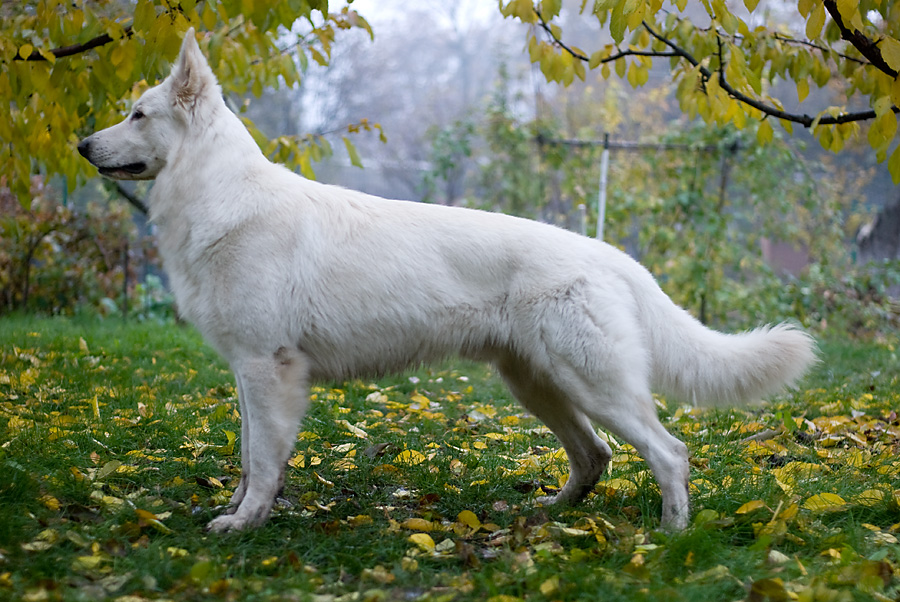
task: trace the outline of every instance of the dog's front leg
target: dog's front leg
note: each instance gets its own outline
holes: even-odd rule
[[[242,459],[250,463],[242,467],[242,479],[236,491],[233,510],[216,518],[209,523],[208,529],[214,532],[238,530],[262,524],[269,515],[276,495],[283,485],[285,467],[295,442],[299,425],[308,404],[306,384],[308,369],[308,359],[298,351],[281,347],[269,357],[256,357],[235,362],[234,367],[241,397],[242,423]]]
[[[245,494],[248,481],[251,463],[250,460],[250,450],[249,419],[242,419],[241,424],[241,474],[239,482],[232,496],[230,504],[226,512],[228,514],[233,514],[237,509]],[[248,415],[245,405],[246,394],[243,385],[239,371],[233,369],[236,380],[236,385],[239,403],[240,415],[244,417]]]

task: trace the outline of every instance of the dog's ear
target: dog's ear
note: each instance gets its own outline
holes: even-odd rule
[[[202,96],[217,86],[215,77],[196,41],[194,28],[190,27],[186,32],[183,40],[179,56],[171,73],[172,83],[172,92],[177,103],[189,109],[193,108],[198,98]]]

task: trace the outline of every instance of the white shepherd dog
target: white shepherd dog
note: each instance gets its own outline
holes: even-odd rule
[[[784,324],[729,336],[706,328],[666,297],[647,270],[612,246],[544,224],[488,212],[383,199],[307,180],[267,160],[238,118],[226,106],[216,79],[189,29],[170,77],[141,96],[123,122],[85,138],[77,149],[107,177],[156,180],[149,197],[150,216],[158,228],[158,245],[180,311],[228,361],[236,376],[242,420],[242,476],[228,512],[209,522],[211,531],[238,530],[263,524],[283,483],[285,467],[308,403],[308,382],[381,374],[452,355],[491,361],[522,405],[546,424],[562,442],[570,462],[569,480],[556,496],[542,501],[575,504],[591,491],[610,461],[611,450],[591,426],[598,423],[634,446],[646,460],[661,485],[663,527],[683,530],[689,519],[689,464],[686,446],[667,432],[658,419],[652,390],[692,403],[712,405],[752,401],[796,382],[815,359],[815,343],[806,333]]]

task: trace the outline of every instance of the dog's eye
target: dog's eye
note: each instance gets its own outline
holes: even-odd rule
[[[137,120],[141,119],[145,116],[144,113],[139,110],[134,110],[132,114],[132,118],[133,120]]]

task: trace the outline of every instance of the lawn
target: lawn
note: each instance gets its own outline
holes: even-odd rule
[[[659,531],[660,495],[644,462],[629,446],[610,439],[615,454],[611,468],[583,505],[567,509],[539,506],[533,500],[564,483],[567,464],[555,438],[536,420],[522,412],[488,366],[453,361],[391,378],[317,385],[274,515],[261,529],[246,533],[211,536],[203,528],[227,503],[240,473],[238,405],[232,377],[223,362],[188,327],[114,321],[0,318],[0,600],[174,600],[452,601],[579,600],[895,600],[900,594],[900,418],[900,360],[895,346],[845,340],[822,342],[822,362],[797,390],[757,407],[728,411],[701,411],[659,399],[664,424],[691,448],[693,525],[680,535]]]

